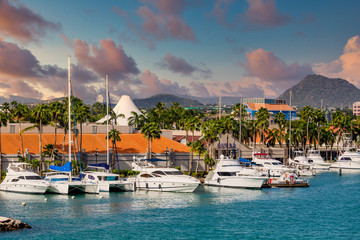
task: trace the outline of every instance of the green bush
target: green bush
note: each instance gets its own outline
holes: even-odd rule
[[[181,167],[179,166],[175,166],[174,168],[180,171],[181,169]]]

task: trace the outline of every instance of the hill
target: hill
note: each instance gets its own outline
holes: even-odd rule
[[[133,101],[137,107],[142,108],[151,108],[155,107],[157,103],[161,102],[166,104],[166,107],[169,107],[175,102],[179,103],[182,107],[195,107],[204,105],[199,102],[200,101],[179,97],[174,95],[164,94],[160,94],[144,99],[134,99]]]
[[[307,76],[301,81],[298,84],[287,90],[281,95],[277,99],[285,99],[288,104],[290,103],[289,100],[290,90],[292,90],[292,105],[301,108],[307,105],[314,107],[321,107],[321,101],[323,107],[345,107],[350,105],[350,108],[353,103],[360,100],[360,90],[352,84],[345,80],[340,78],[328,78],[324,76],[320,75],[313,74]]]

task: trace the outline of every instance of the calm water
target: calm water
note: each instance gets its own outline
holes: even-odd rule
[[[360,205],[359,201],[360,191],[360,174],[344,174],[340,176],[336,173],[322,173],[310,179],[310,188],[284,189],[279,188],[259,190],[250,190],[208,187],[200,187],[195,193],[189,194],[170,193],[136,192],[102,194],[103,198],[98,195],[78,195],[73,200],[69,196],[55,195],[29,195],[0,192],[0,216],[10,217],[21,220],[31,225],[33,229],[16,231],[5,233],[0,233],[0,239],[315,239],[360,239]],[[28,204],[24,207],[20,205],[24,200]],[[48,198],[47,203],[42,199]]]

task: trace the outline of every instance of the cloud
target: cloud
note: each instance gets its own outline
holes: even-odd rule
[[[7,96],[10,94],[26,97],[41,98],[39,99],[57,96],[64,96],[67,88],[67,70],[54,65],[41,65],[34,55],[29,50],[21,48],[17,45],[0,39],[0,84],[1,88],[0,95]],[[74,89],[78,89],[78,96],[83,97],[89,97],[94,95],[93,87],[92,84],[98,81],[98,76],[94,73],[79,65],[71,65],[72,69],[71,68]]]
[[[250,30],[255,30],[263,28],[280,26],[286,24],[291,21],[291,17],[287,15],[282,14],[277,8],[274,0],[247,0],[249,7],[245,13],[240,15],[240,18],[244,21],[245,25],[245,29]]]
[[[162,68],[167,69],[175,73],[180,73],[182,77],[183,76],[190,76],[195,73],[200,73],[201,77],[204,78],[209,78],[212,74],[211,70],[207,69],[204,67],[200,68],[192,65],[189,63],[184,59],[180,57],[177,57],[169,53],[167,53],[165,57],[161,59],[161,61],[157,64]]]
[[[339,58],[332,61],[328,63],[314,63],[313,68],[316,73],[324,75],[328,77],[337,78],[343,78],[347,80],[352,83],[360,89],[360,35],[355,36],[350,38],[347,42],[344,48],[343,53]]]
[[[92,70],[101,76],[105,76],[105,74],[109,74],[112,80],[120,78],[124,78],[128,75],[134,74],[138,74],[140,72],[134,59],[126,54],[122,46],[118,45],[116,46],[114,42],[110,39],[104,40],[100,40],[100,48],[96,45],[89,46],[86,41],[75,39],[74,42],[74,47],[75,55],[79,63],[85,67]]]
[[[231,27],[233,24],[228,22],[227,19],[228,13],[230,6],[234,1],[235,0],[216,0],[214,3],[214,8],[212,12],[211,13],[212,16],[214,16],[218,23],[222,25],[227,27]]]
[[[221,96],[227,96],[250,97],[264,97],[265,93],[264,84],[257,85],[256,80],[249,78],[244,78],[237,81],[224,82],[216,81],[212,81],[192,82],[190,83],[191,89],[191,95],[196,96],[208,97]]]
[[[151,4],[139,7],[137,11],[138,16],[143,19],[142,28],[144,31],[154,37],[158,40],[169,39],[173,38],[174,39],[186,40],[196,42],[196,38],[193,30],[185,21],[182,16],[183,11],[188,7],[185,0],[170,1],[166,0],[156,0],[154,1],[144,1]],[[154,6],[158,13],[155,13],[149,6]]]
[[[37,42],[39,37],[42,37],[46,35],[48,31],[58,31],[61,29],[61,25],[58,23],[53,23],[44,19],[44,18],[39,15],[35,13],[24,5],[17,2],[14,3],[19,3],[15,6],[9,4],[8,0],[0,0],[0,33],[4,34],[4,36],[10,37],[25,43],[33,41]]]
[[[164,79],[160,80],[156,74],[151,72],[150,70],[146,70],[140,75],[139,80],[141,81],[139,85],[136,86],[136,88],[135,93],[143,98],[149,97],[158,94],[164,93],[168,94],[181,95],[185,95],[189,94],[189,89],[185,87],[181,86],[179,86],[177,82],[172,82],[166,79]]]
[[[279,58],[272,52],[266,51],[260,48],[249,52],[245,53],[246,61],[245,67],[249,76],[253,76],[257,77],[263,81],[270,83],[274,85],[280,85],[284,89],[293,85],[302,79],[307,75],[313,73],[311,66],[307,64],[302,64],[294,63],[289,65]]]

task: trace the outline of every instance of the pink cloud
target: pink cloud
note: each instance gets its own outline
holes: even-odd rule
[[[47,31],[58,31],[61,29],[61,25],[58,23],[53,23],[48,21],[28,8],[23,4],[21,4],[16,1],[14,2],[19,4],[15,6],[9,4],[8,0],[0,0],[0,32],[6,36],[11,37],[25,43],[32,41],[38,41],[38,38],[46,35]]]
[[[328,63],[315,63],[313,67],[314,71],[317,73],[324,75],[328,77],[337,78],[343,78],[347,80],[352,83],[360,89],[360,35],[355,36],[350,38],[347,42],[344,48],[343,54],[339,58],[332,61]]]
[[[74,43],[74,47],[75,55],[79,63],[84,66],[94,71],[101,76],[105,76],[105,74],[110,74],[113,79],[124,77],[129,74],[138,74],[139,70],[133,58],[127,55],[121,45],[116,46],[114,42],[110,39],[104,40],[100,40],[100,48],[96,45],[89,46],[86,42],[75,38]]]
[[[170,1],[164,0],[156,0],[154,1],[145,1],[146,3],[150,3],[150,5],[141,6],[137,11],[137,13],[143,20],[142,26],[143,30],[158,40],[168,39],[170,38],[183,40],[187,40],[195,42],[196,38],[193,30],[185,21],[182,16],[183,11],[186,9],[187,5],[185,0]],[[149,6],[151,5],[155,7],[158,12],[159,13],[155,13]]]
[[[267,27],[281,26],[287,23],[291,20],[291,17],[287,15],[283,15],[277,8],[274,0],[247,0],[249,7],[247,10],[247,12],[239,16],[245,21],[245,29],[251,30]]]
[[[275,85],[281,83],[284,89],[291,86],[296,83],[302,79],[307,75],[313,73],[310,65],[304,64],[303,65],[296,63],[288,65],[282,60],[276,56],[275,56],[273,52],[266,51],[260,48],[252,51],[245,54],[246,59],[246,63],[245,67],[247,72],[249,76],[253,76],[257,77],[262,80]]]
[[[186,95],[189,93],[189,89],[185,87],[181,86],[179,86],[177,82],[172,82],[168,80],[164,79],[160,80],[157,75],[153,73],[149,70],[146,70],[140,75],[139,80],[142,82],[137,86],[136,93],[137,95],[143,97],[147,97],[162,93],[172,94],[179,95]]]

